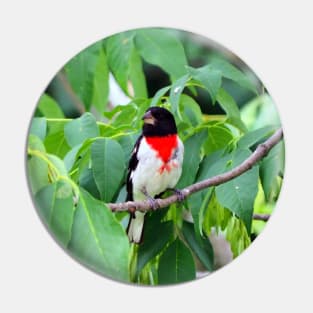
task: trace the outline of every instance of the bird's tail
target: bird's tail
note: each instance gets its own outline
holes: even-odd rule
[[[142,241],[143,228],[144,224],[144,219],[145,213],[137,211],[132,215],[130,217],[129,223],[127,228],[127,232],[130,242],[139,243]]]

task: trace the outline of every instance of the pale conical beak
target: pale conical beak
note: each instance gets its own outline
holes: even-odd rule
[[[149,124],[154,125],[155,123],[155,119],[151,113],[150,111],[147,111],[142,118],[143,119],[145,124]]]

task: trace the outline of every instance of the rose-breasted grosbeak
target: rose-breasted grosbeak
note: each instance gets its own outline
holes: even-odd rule
[[[150,107],[145,113],[142,119],[144,122],[141,134],[136,142],[129,162],[127,178],[127,201],[138,201],[147,199],[152,202],[155,196],[159,195],[168,189],[173,189],[181,176],[183,159],[184,147],[177,134],[177,129],[173,115],[166,109],[158,107]],[[145,213],[137,211],[131,215],[127,230],[128,236],[131,242],[139,243],[142,238],[144,219]]]

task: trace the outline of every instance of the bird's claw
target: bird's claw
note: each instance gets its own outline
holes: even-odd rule
[[[158,203],[155,199],[151,197],[147,197],[147,199],[149,202],[150,206],[154,211],[158,209],[159,208],[159,204]]]
[[[177,197],[179,202],[180,202],[184,201],[185,197],[184,193],[180,190],[178,189],[174,189],[176,188],[172,189],[174,193],[175,193]]]

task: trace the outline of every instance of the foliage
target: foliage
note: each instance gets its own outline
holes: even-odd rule
[[[182,44],[176,36],[164,29],[142,29],[118,34],[98,42],[81,52],[66,64],[63,71],[75,95],[84,106],[84,113],[79,117],[72,119],[66,117],[62,110],[62,106],[46,93],[41,96],[29,131],[27,168],[30,188],[41,217],[58,242],[85,265],[106,276],[122,281],[156,285],[178,283],[194,279],[196,275],[196,263],[200,262],[208,272],[214,271],[214,252],[208,237],[213,229],[224,234],[230,244],[234,258],[251,244],[251,231],[259,232],[264,225],[254,224],[252,217],[253,212],[270,212],[279,194],[284,168],[284,147],[282,143],[273,149],[265,159],[240,177],[217,187],[212,187],[192,195],[182,204],[173,204],[168,208],[147,214],[143,245],[135,246],[129,243],[125,230],[129,216],[125,213],[112,213],[105,203],[125,200],[125,179],[127,164],[133,145],[141,130],[141,116],[150,105],[166,106],[174,114],[180,136],[185,146],[183,173],[178,184],[180,188],[232,169],[250,155],[258,143],[270,136],[279,125],[279,120],[272,124],[258,120],[258,128],[253,130],[253,122],[257,117],[245,107],[246,114],[242,114],[234,98],[224,87],[225,80],[231,80],[239,86],[254,92],[256,101],[262,101],[265,95],[258,95],[252,81],[240,70],[223,58],[215,58],[205,66],[198,68],[189,66]],[[172,84],[163,87],[152,97],[148,97],[146,80],[143,65],[144,61],[158,66],[168,74]],[[225,115],[218,117],[204,116],[194,96],[198,88],[206,90],[213,103],[223,109]],[[120,87],[131,99],[127,105],[117,105],[112,109],[108,109],[109,71],[113,74]],[[184,221],[183,216],[192,217],[193,223]],[[267,103],[271,99],[266,94]]]

